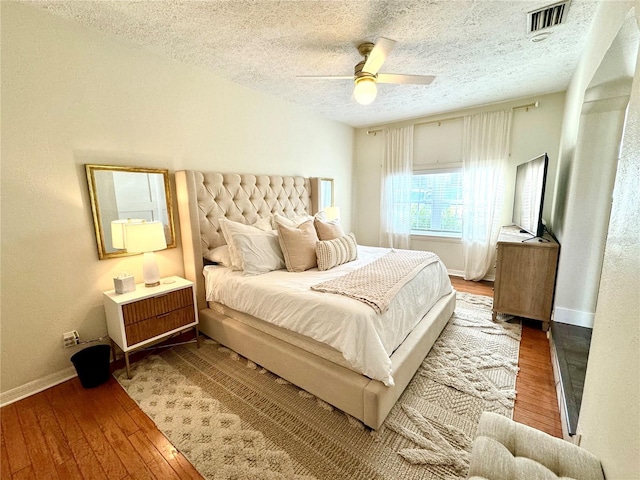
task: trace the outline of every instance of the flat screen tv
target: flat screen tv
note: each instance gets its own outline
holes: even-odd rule
[[[545,153],[517,166],[516,179],[512,222],[520,228],[523,233],[528,233],[536,237],[542,237],[544,233],[544,225],[542,216],[544,201],[545,187],[548,164],[548,155]]]

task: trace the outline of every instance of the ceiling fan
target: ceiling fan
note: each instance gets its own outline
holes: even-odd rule
[[[367,105],[373,102],[377,94],[377,83],[412,84],[428,85],[434,80],[434,76],[396,74],[391,74],[377,73],[396,43],[395,41],[381,36],[374,44],[368,41],[358,46],[358,52],[365,58],[355,66],[354,76],[300,76],[300,78],[306,78],[340,80],[354,80],[354,97],[357,102],[363,105]]]

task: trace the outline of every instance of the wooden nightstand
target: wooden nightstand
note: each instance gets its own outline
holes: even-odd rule
[[[188,329],[195,328],[196,340],[199,348],[199,338],[198,319],[193,282],[175,276],[162,279],[160,285],[153,287],[145,287],[143,283],[135,285],[137,290],[119,295],[113,290],[104,293],[104,303],[108,328],[114,359],[116,358],[116,344],[124,353],[128,378],[131,378],[130,371],[129,352],[151,344]]]

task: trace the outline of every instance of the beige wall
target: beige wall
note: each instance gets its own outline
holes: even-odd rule
[[[502,223],[506,225],[511,223],[516,166],[544,152],[549,154],[550,163],[543,216],[548,222],[550,218],[555,178],[555,168],[559,147],[561,123],[565,98],[563,92],[553,94],[521,99],[414,120],[410,123],[418,123],[470,114],[507,108],[539,101],[540,107],[527,110],[515,109],[513,116],[510,159],[510,169],[505,179],[507,189]],[[367,128],[356,130],[356,153],[354,167],[354,208],[358,213],[354,223],[358,241],[364,244],[379,245],[380,188],[384,141],[384,134],[367,135]],[[461,162],[462,146],[462,119],[436,124],[415,126],[414,134],[414,165],[437,163]],[[438,254],[452,274],[461,274],[464,269],[460,239],[412,236],[412,248],[432,251]],[[395,127],[409,123],[405,122],[389,125]],[[492,271],[487,277],[494,276]]]
[[[101,292],[113,288],[112,276],[127,270],[141,280],[142,257],[98,261],[84,170],[85,162],[167,168],[172,172],[180,169],[335,177],[335,194],[347,230],[350,226],[353,128],[312,115],[304,110],[221,79],[205,71],[180,64],[25,5],[1,2],[2,84],[1,100],[2,150],[2,265],[1,388],[3,399],[41,383],[54,382],[69,374],[71,350],[62,348],[62,333],[76,328],[84,340],[107,334]],[[157,252],[161,275],[183,274],[181,248]]]
[[[577,433],[582,435],[582,446],[601,458],[606,479],[640,479],[640,193],[638,181],[640,174],[640,55],[639,51],[629,106],[628,114],[615,183],[612,207],[590,351]],[[636,20],[640,21],[640,2],[636,2]]]

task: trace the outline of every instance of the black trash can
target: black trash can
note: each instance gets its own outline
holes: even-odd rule
[[[74,354],[71,358],[71,360],[77,372],[81,385],[85,388],[94,388],[106,382],[110,376],[110,346],[105,344],[98,344],[84,349]]]

